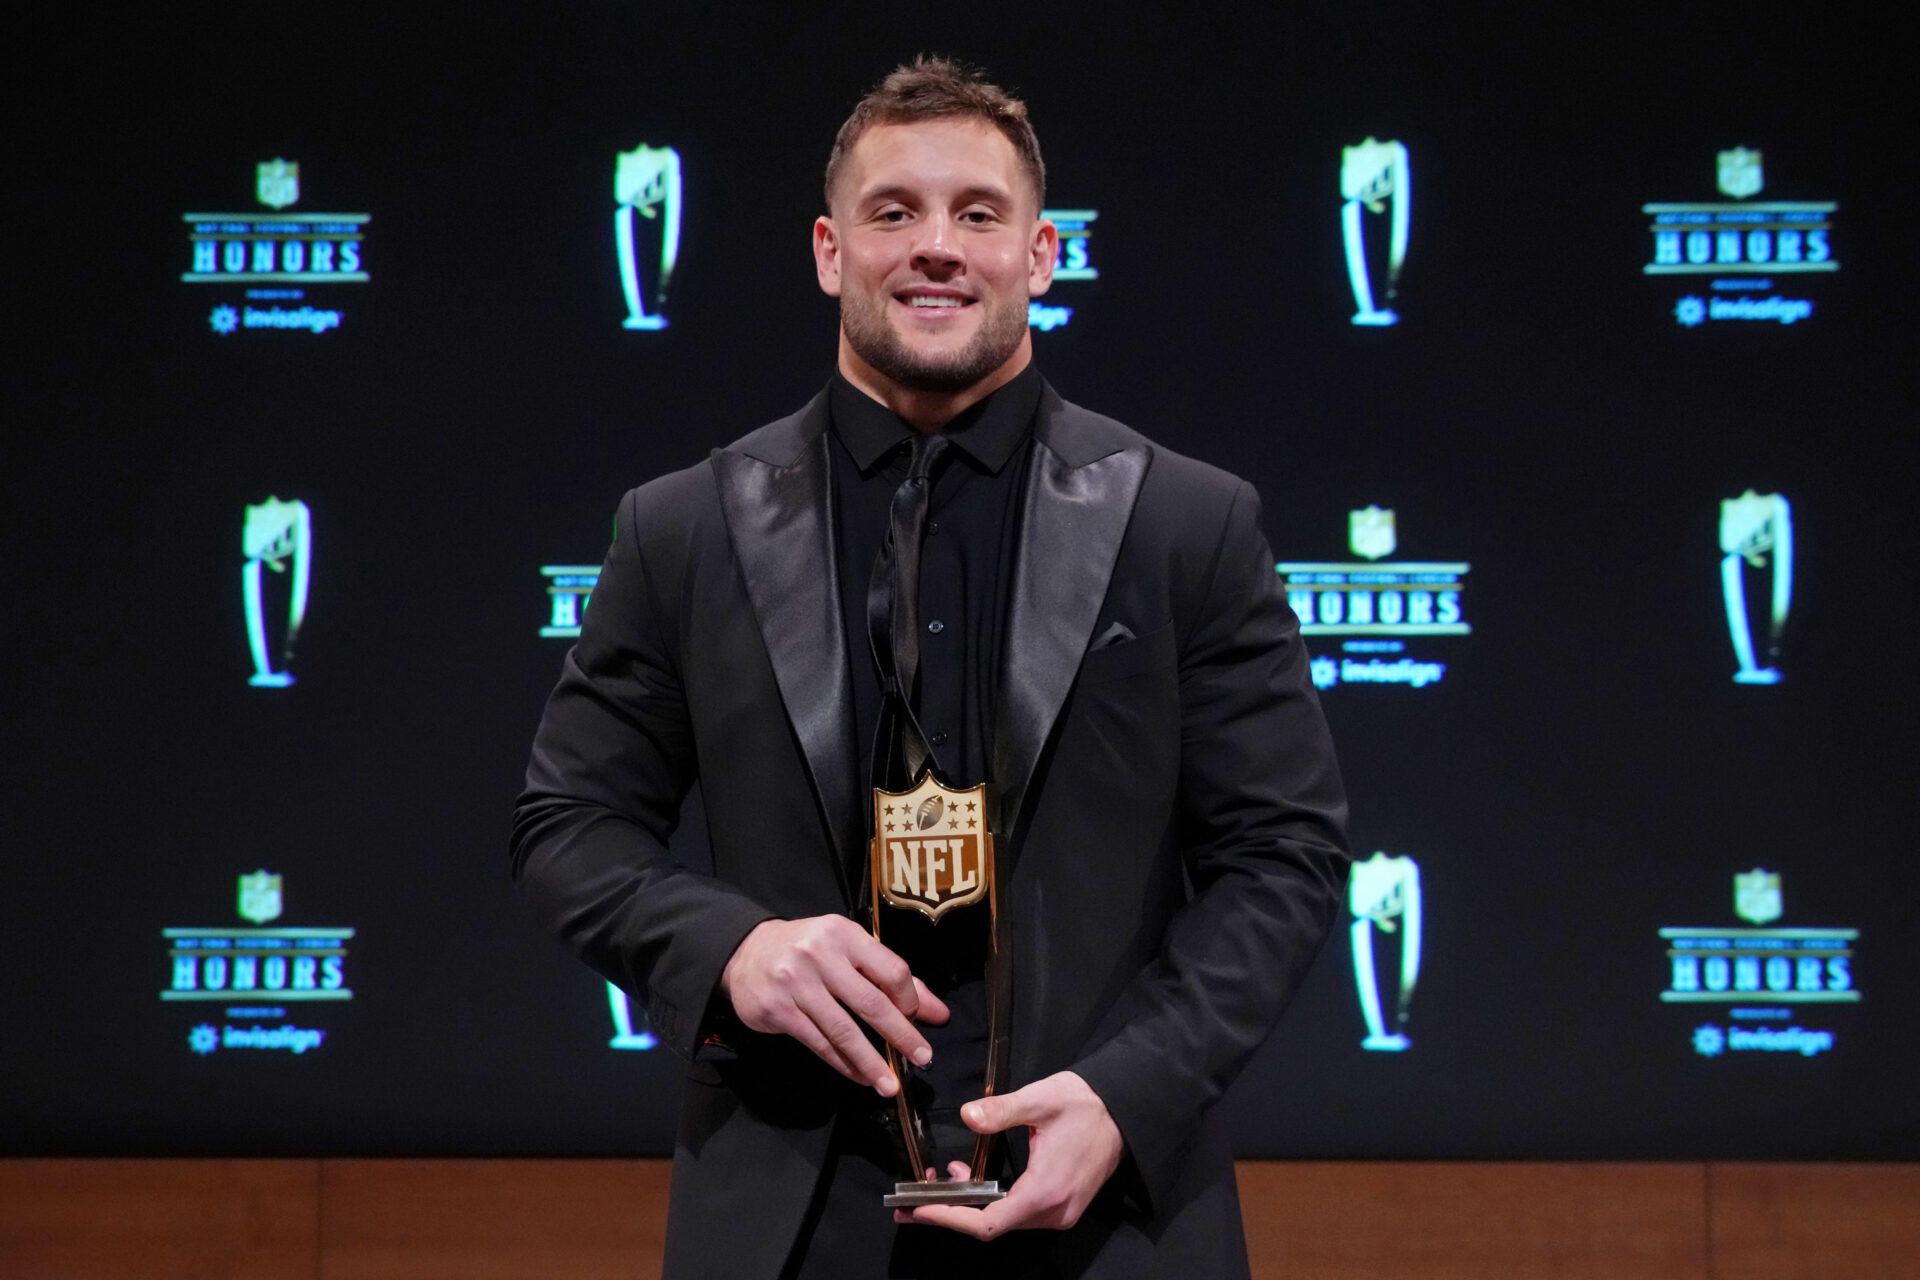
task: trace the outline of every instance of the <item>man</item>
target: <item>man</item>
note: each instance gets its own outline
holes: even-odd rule
[[[1045,171],[1023,105],[952,62],[920,58],[863,99],[836,139],[813,243],[818,279],[842,310],[836,378],[807,407],[626,496],[592,604],[538,734],[512,838],[515,874],[565,942],[645,1004],[661,1038],[692,1061],[676,1150],[665,1265],[668,1277],[946,1275],[1131,1277],[1246,1274],[1231,1152],[1210,1108],[1274,1024],[1331,925],[1345,875],[1344,800],[1293,615],[1278,584],[1250,486],[1058,398],[1033,368],[1026,309],[1050,282],[1058,236],[1041,214]],[[1012,983],[1011,1091],[980,1099],[987,998],[959,926],[905,933],[898,955],[858,924],[871,787],[911,780],[921,755],[949,786],[989,785],[989,824],[999,843]],[[906,1174],[890,1099],[900,1086],[870,1035],[921,1067],[906,1083],[929,1111],[944,1171],[961,1177],[967,1132],[1008,1132],[1011,1189],[997,1204],[888,1213],[879,1197]],[[683,796],[700,782],[714,855],[711,874],[687,867],[667,850]]]

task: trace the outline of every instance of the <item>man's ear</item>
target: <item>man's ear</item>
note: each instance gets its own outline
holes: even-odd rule
[[[1040,216],[1036,221],[1030,248],[1029,297],[1037,297],[1044,294],[1050,286],[1058,253],[1058,227],[1049,219]]]
[[[813,223],[812,245],[818,282],[823,292],[832,297],[840,297],[841,281],[840,250],[836,228],[830,215],[822,215]]]

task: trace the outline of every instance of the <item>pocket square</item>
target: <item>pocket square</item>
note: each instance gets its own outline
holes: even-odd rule
[[[1092,644],[1091,650],[1099,650],[1134,639],[1136,635],[1123,623],[1116,620],[1111,623]]]

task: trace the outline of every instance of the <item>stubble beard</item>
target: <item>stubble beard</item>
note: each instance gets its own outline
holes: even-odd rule
[[[1016,352],[1028,329],[1025,305],[1015,299],[992,305],[979,329],[963,348],[948,357],[928,358],[908,347],[889,322],[886,313],[888,299],[884,295],[876,304],[871,298],[841,296],[841,326],[853,351],[871,368],[897,385],[921,392],[950,393],[966,390],[1002,367]]]

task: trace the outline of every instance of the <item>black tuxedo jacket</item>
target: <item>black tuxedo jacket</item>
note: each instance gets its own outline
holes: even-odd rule
[[[1246,1265],[1229,1147],[1210,1108],[1278,1019],[1335,917],[1346,872],[1343,793],[1299,634],[1263,534],[1252,487],[1061,399],[1048,388],[1039,411],[1012,578],[992,762],[1013,971],[1011,1086],[1072,1068],[1102,1097],[1127,1142],[1124,1166],[1074,1229],[1051,1242],[1057,1268],[1071,1277],[1244,1276]],[[709,1036],[726,1011],[716,981],[737,944],[761,920],[851,911],[846,868],[864,845],[867,800],[857,773],[849,669],[836,568],[825,393],[799,412],[625,496],[602,574],[537,736],[511,839],[514,873],[556,933],[602,973],[643,1001],[656,1031],[691,1063],[675,1156],[665,1275],[743,1280],[777,1276],[815,1189],[837,1111],[852,1087],[787,1037],[738,1037],[731,1053],[712,1053]],[[668,852],[682,799],[700,782],[714,858],[710,874]]]

